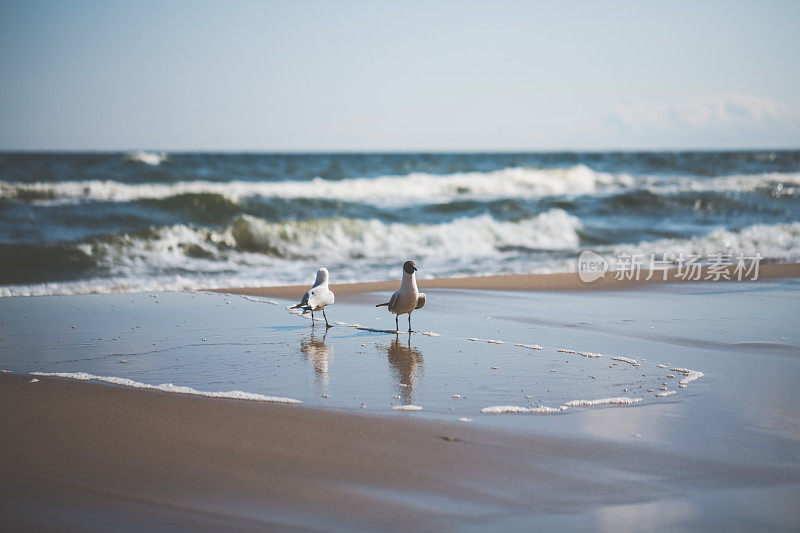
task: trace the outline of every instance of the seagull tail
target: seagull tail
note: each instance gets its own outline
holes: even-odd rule
[[[388,302],[386,303],[377,304],[376,307],[385,307],[383,306],[388,307],[389,305],[389,304]]]

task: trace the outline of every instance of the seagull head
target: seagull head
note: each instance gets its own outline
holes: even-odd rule
[[[406,261],[403,266],[404,273],[413,274],[417,269],[413,261]]]
[[[329,278],[329,272],[327,268],[323,267],[317,271],[314,287],[322,283],[327,283]]]

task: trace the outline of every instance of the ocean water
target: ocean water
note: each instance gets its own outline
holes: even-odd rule
[[[418,154],[251,154],[201,153],[0,153],[0,296],[167,290],[304,283],[313,281],[315,269],[324,265],[331,270],[333,283],[397,278],[402,261],[416,260],[421,278],[576,270],[578,253],[586,248],[611,257],[624,253],[761,254],[763,261],[800,261],[800,150],[776,151],[622,153]]]

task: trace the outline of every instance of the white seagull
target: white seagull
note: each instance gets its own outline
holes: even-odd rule
[[[398,321],[399,315],[408,314],[409,333],[411,330],[411,314],[414,310],[422,308],[426,302],[426,295],[419,292],[415,277],[415,272],[417,269],[413,261],[406,261],[403,266],[403,276],[400,289],[391,296],[389,302],[376,305],[376,307],[387,306],[389,311],[396,315],[396,330],[400,331]]]
[[[305,311],[310,311],[312,318],[312,327],[314,323],[313,311],[322,310],[325,321],[328,328],[333,326],[328,323],[324,308],[334,303],[334,294],[330,289],[328,285],[329,273],[327,269],[323,267],[318,270],[316,275],[316,279],[311,289],[306,292],[300,302],[296,305],[290,308],[295,309],[299,308]]]

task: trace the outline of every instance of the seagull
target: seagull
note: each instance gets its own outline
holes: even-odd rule
[[[396,330],[400,331],[398,321],[399,315],[408,314],[409,333],[411,330],[411,314],[414,310],[422,308],[426,302],[426,295],[419,292],[416,282],[415,275],[416,267],[413,261],[406,261],[403,266],[403,276],[400,289],[391,296],[389,302],[376,305],[376,307],[386,306],[390,312],[396,314]]]
[[[330,289],[328,285],[329,273],[327,269],[323,267],[318,270],[316,275],[316,279],[311,289],[307,291],[299,303],[290,308],[295,309],[299,308],[304,311],[310,311],[312,318],[312,327],[314,323],[313,311],[322,310],[325,320],[327,328],[333,327],[328,323],[324,308],[329,305],[334,303],[334,294]]]

